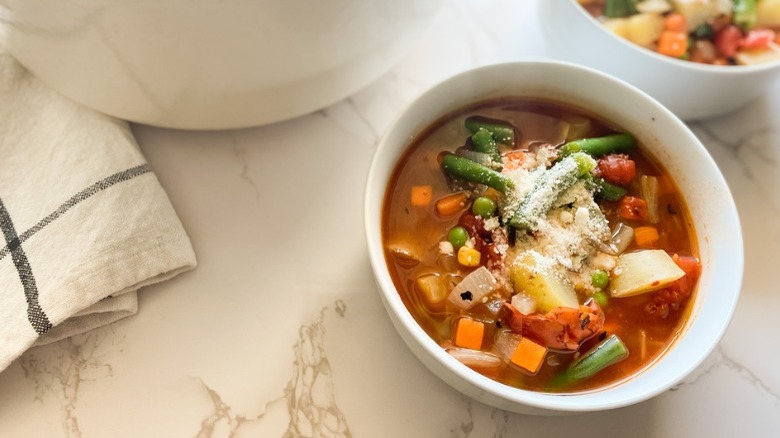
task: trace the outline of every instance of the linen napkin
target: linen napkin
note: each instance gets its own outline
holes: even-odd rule
[[[48,88],[4,52],[0,41],[0,230],[0,372],[31,346],[45,344],[110,323],[137,312],[137,288],[170,278],[197,265],[190,242],[168,198],[140,151],[126,123],[78,105]]]

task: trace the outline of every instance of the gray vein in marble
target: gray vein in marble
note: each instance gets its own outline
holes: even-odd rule
[[[223,401],[219,393],[210,387],[201,378],[194,378],[207,393],[213,406],[213,411],[202,421],[196,438],[211,438],[219,426],[227,426],[229,433],[228,437],[234,437],[243,426],[263,419],[270,406],[285,401],[287,405],[290,419],[287,429],[283,436],[287,438],[302,437],[321,437],[348,438],[352,436],[345,417],[336,404],[334,387],[331,368],[325,352],[324,341],[325,331],[324,322],[327,306],[321,310],[317,319],[310,324],[300,327],[298,340],[294,346],[295,359],[293,365],[293,373],[284,390],[284,395],[267,403],[263,412],[250,418],[245,415],[233,414],[231,407]],[[338,299],[335,303],[335,313],[344,318],[347,309],[346,304]]]
[[[721,346],[718,346],[704,364],[699,367],[696,372],[671,389],[671,391],[675,391],[685,386],[689,386],[694,384],[707,375],[713,370],[719,367],[724,367],[735,372],[744,380],[749,383],[761,393],[766,395],[771,398],[776,406],[780,407],[780,394],[776,393],[749,369],[732,358],[725,352]]]
[[[508,422],[512,414],[506,411],[484,405],[465,396],[461,396],[466,408],[467,416],[456,428],[449,431],[451,437],[456,438],[468,438],[473,435],[479,437],[488,436],[491,425],[493,430],[492,438],[503,438],[507,436],[508,432]],[[489,417],[485,414],[489,413]]]
[[[491,419],[493,420],[496,427],[495,429],[494,438],[502,438],[508,435],[508,431],[509,413],[505,411],[497,409],[494,409],[491,414]]]
[[[774,201],[770,203],[776,214],[780,215],[780,199],[776,199],[776,194],[773,190],[767,191],[765,179],[760,171],[756,172],[748,161],[751,154],[758,158],[759,162],[775,168],[778,163],[777,158],[769,154],[771,146],[763,147],[769,143],[766,139],[776,138],[780,139],[780,132],[772,128],[766,128],[751,132],[733,141],[729,141],[716,133],[704,123],[693,123],[689,125],[701,140],[706,143],[701,134],[703,134],[709,139],[725,147],[739,164],[747,178],[754,183],[765,198]],[[769,186],[774,187],[772,182]]]
[[[110,364],[104,362],[99,350],[102,345],[108,343],[114,344],[116,340],[113,329],[109,327],[63,340],[46,347],[32,348],[19,359],[26,378],[32,381],[36,400],[42,400],[46,394],[61,392],[63,415],[62,424],[66,436],[77,438],[82,436],[76,412],[79,392],[82,382],[95,381],[113,376],[113,370]]]
[[[726,147],[737,160],[741,162],[740,157],[746,148],[753,150],[760,158],[765,159],[773,164],[777,164],[777,160],[773,157],[762,153],[761,149],[752,147],[753,140],[765,136],[769,136],[776,131],[772,128],[766,128],[754,131],[733,141],[724,138],[718,134],[705,123],[691,123],[689,126],[695,131],[699,131],[711,139]],[[749,167],[744,165],[746,172],[750,172]],[[749,174],[751,178],[754,176]]]
[[[246,148],[241,146],[232,132],[228,132],[228,136],[231,143],[231,147],[234,154],[239,161],[242,167],[240,175],[241,180],[251,187],[254,193],[256,202],[260,204],[261,199],[259,186],[251,177],[249,174],[249,164],[246,156],[247,152]]]
[[[283,437],[313,436],[322,437],[352,437],[345,417],[336,404],[331,368],[325,352],[324,343],[325,330],[324,325],[325,307],[320,312],[319,319],[308,326],[301,327],[299,331],[300,337],[294,348],[295,356],[292,378],[285,389],[290,417],[289,428]],[[341,308],[346,312],[346,307],[342,302]]]
[[[270,406],[284,400],[284,396],[266,403],[264,411],[252,418],[249,418],[244,415],[233,415],[231,407],[224,402],[218,392],[210,387],[200,378],[195,378],[198,382],[208,394],[214,409],[206,418],[201,421],[201,427],[195,438],[209,438],[214,436],[217,426],[221,423],[226,423],[229,429],[228,437],[233,438],[242,426],[249,423],[263,419]]]
[[[342,318],[345,317],[346,311],[347,310],[346,305],[343,300],[337,300],[335,303],[335,311],[338,315],[342,317]]]
[[[454,438],[468,438],[474,429],[474,411],[473,413],[474,405],[473,407],[474,401],[469,398],[464,398],[466,405],[468,416],[459,424],[457,429],[450,429],[450,435]]]
[[[380,135],[378,130],[364,114],[364,111],[360,110],[353,97],[350,97],[336,104],[317,112],[321,116],[327,120],[333,122],[345,132],[351,136],[355,135],[363,138],[372,143],[376,143]],[[339,116],[337,110],[346,109],[348,114],[349,120],[344,117]]]

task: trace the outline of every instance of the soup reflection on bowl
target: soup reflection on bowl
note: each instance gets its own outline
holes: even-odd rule
[[[758,16],[754,14],[750,25],[732,11],[743,1],[721,0],[644,0],[640,2],[621,0],[550,0],[539,2],[540,19],[549,51],[555,58],[592,67],[622,79],[651,95],[679,117],[689,121],[711,118],[732,112],[763,96],[780,75],[780,47],[777,43],[777,24],[771,12]],[[780,5],[776,0],[761,0],[758,4],[762,8]],[[619,3],[631,6],[624,9],[610,5]]]
[[[670,387],[704,359],[725,330],[738,296],[742,264],[738,217],[724,180],[704,148],[679,120],[652,99],[626,84],[591,70],[560,63],[529,62],[491,66],[461,74],[435,87],[413,103],[382,139],[369,174],[366,196],[366,230],[372,264],[385,305],[398,332],[423,363],[452,386],[477,399],[500,408],[529,413],[573,412],[614,408],[641,401]]]

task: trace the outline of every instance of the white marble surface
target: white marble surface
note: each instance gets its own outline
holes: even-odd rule
[[[534,16],[538,0],[449,1],[422,40],[393,70],[364,90],[322,111],[280,124],[240,131],[190,132],[135,126],[136,138],[170,196],[191,238],[201,265],[196,270],[141,292],[139,314],[91,333],[27,352],[0,376],[0,437],[131,437],[275,437],[279,436],[390,437],[628,436],[647,437],[780,437],[780,359],[774,324],[780,312],[780,295],[775,276],[780,255],[780,82],[750,107],[729,116],[690,125],[721,167],[734,194],[743,223],[747,266],[741,298],[731,327],[711,357],[676,388],[646,402],[615,411],[551,418],[511,414],[471,401],[441,382],[413,357],[389,323],[372,280],[362,230],[362,186],[378,136],[407,102],[438,80],[472,66],[547,54]]]

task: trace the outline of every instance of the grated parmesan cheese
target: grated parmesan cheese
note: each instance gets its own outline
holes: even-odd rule
[[[507,262],[511,265],[518,254],[532,250],[538,252],[541,261],[555,267],[559,271],[568,271],[572,274],[590,272],[594,269],[590,261],[597,253],[594,242],[603,242],[609,239],[610,231],[607,222],[593,198],[593,191],[584,180],[579,180],[556,199],[545,218],[539,221],[537,228],[533,233],[517,233],[515,246],[511,250]],[[515,191],[509,195],[510,201],[504,213],[504,221],[508,220],[534,185],[535,181],[546,169],[546,163],[556,157],[557,153],[554,148],[539,147],[534,157],[539,166],[534,169],[516,169],[508,174],[515,184]],[[589,287],[575,275],[568,275],[576,283],[583,283],[582,289]]]
[[[439,250],[440,254],[449,256],[454,255],[454,247],[451,242],[447,241],[442,241],[440,242],[439,243]]]

